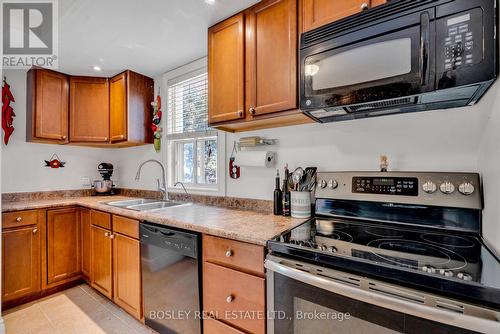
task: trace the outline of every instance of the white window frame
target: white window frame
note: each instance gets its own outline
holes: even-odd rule
[[[168,116],[166,116],[163,125],[164,130],[163,137],[165,143],[163,151],[163,159],[166,163],[167,167],[167,187],[169,192],[185,192],[180,186],[174,187],[178,175],[182,164],[176,146],[181,142],[194,142],[194,150],[196,150],[198,139],[210,137],[217,137],[217,185],[190,183],[184,184],[189,193],[205,195],[225,196],[226,192],[225,176],[226,168],[225,164],[226,148],[226,133],[216,130],[167,136]],[[166,73],[162,76],[161,81],[162,85],[161,90],[163,99],[162,102],[165,115],[167,115],[168,99],[168,86],[203,73],[207,71],[207,58],[205,57]],[[196,180],[197,172],[195,165],[193,178]],[[195,157],[198,151],[195,151]]]

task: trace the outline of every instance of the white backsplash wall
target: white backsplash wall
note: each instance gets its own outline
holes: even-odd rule
[[[7,193],[11,192],[42,191],[72,189],[82,189],[81,177],[86,176],[91,177],[91,180],[100,178],[97,168],[98,163],[105,161],[115,164],[120,150],[96,148],[89,148],[65,145],[54,145],[26,143],[26,71],[20,70],[9,70],[2,72],[7,78],[16,102],[12,104],[15,113],[14,124],[15,130],[7,147],[3,142],[2,135],[2,172],[2,192]],[[64,168],[55,169],[44,167],[44,160],[49,160],[55,152],[61,160],[67,162]]]

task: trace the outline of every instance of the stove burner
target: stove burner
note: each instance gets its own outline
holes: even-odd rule
[[[352,242],[353,241],[353,237],[349,234],[345,232],[341,231],[336,231],[331,234],[331,235],[334,239],[348,242]]]
[[[374,227],[370,226],[365,229],[366,232],[370,234],[378,237],[397,238],[402,238],[404,237],[403,233],[399,230],[383,227]]]
[[[377,239],[368,243],[367,246],[372,247],[376,247],[384,251],[390,251],[394,252],[405,253],[404,257],[398,258],[395,254],[372,251],[372,253],[387,262],[406,267],[414,267],[408,264],[408,254],[412,254],[417,264],[422,262],[438,269],[441,269],[445,267],[449,270],[458,270],[464,268],[467,264],[466,259],[459,254],[451,250],[445,248],[422,242],[416,241],[411,241],[400,239]],[[451,264],[453,268],[449,268]]]
[[[454,236],[442,234],[434,233],[430,233],[426,234],[423,234],[421,237],[423,240],[432,244],[457,248],[468,248],[476,246],[473,241],[459,236]]]

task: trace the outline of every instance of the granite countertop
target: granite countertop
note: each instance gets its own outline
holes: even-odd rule
[[[107,212],[143,221],[147,221],[167,226],[176,227],[184,229],[245,242],[265,246],[266,241],[289,229],[299,225],[306,219],[297,219],[250,211],[239,210],[203,205],[194,203],[147,212],[138,212],[126,209],[109,206],[103,203],[116,200],[131,199],[130,197],[116,196],[104,197],[78,197],[44,200],[2,202],[2,212],[6,212],[22,210],[54,208],[68,206],[80,206]]]

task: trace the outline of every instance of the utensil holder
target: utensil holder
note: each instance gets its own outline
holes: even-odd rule
[[[311,218],[311,195],[309,191],[291,191],[291,216],[295,218]]]

